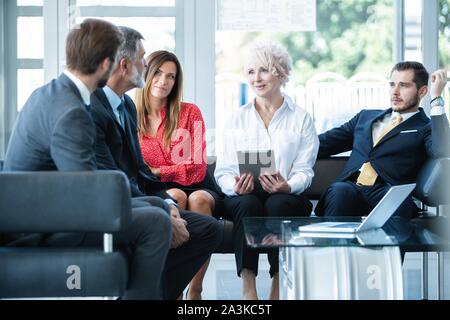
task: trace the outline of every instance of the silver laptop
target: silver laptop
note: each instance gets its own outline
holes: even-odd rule
[[[404,185],[392,186],[389,190],[371,212],[367,218],[362,222],[325,222],[312,224],[299,227],[299,232],[320,232],[351,233],[355,233],[372,229],[381,228],[410,194],[415,188],[416,184],[408,184]]]
[[[361,232],[355,233],[349,233],[327,232],[300,232],[296,238],[315,238],[338,239],[346,239],[351,240],[355,239],[362,245],[373,244],[373,243],[385,245],[389,245],[394,243],[393,239],[387,235],[383,229],[380,228],[376,229],[372,229]]]

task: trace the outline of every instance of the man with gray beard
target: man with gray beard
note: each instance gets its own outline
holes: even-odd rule
[[[185,287],[203,264],[220,244],[222,240],[222,225],[214,218],[178,209],[177,204],[166,192],[166,185],[157,178],[143,161],[137,133],[136,108],[130,97],[124,93],[135,88],[144,88],[146,68],[144,57],[145,53],[142,34],[128,27],[119,27],[125,38],[125,43],[119,50],[117,59],[118,63],[105,87],[97,90],[91,95],[92,116],[96,126],[96,158],[99,169],[122,171],[128,176],[133,196],[140,200],[146,201],[145,196],[157,196],[159,201],[156,205],[162,207],[171,218],[172,228],[172,241],[162,278],[163,299],[175,299],[179,297]]]

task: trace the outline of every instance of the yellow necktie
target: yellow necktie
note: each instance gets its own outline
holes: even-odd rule
[[[371,162],[367,162],[362,166],[360,174],[357,180],[357,184],[365,186],[373,186],[378,176],[378,175],[370,163]],[[376,146],[383,138],[385,136],[392,130],[402,122],[402,118],[401,115],[397,115],[383,130],[380,134],[376,139],[373,146]]]

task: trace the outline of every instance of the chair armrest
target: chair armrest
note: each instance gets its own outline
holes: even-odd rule
[[[92,172],[0,172],[0,232],[30,232],[34,233],[71,232],[93,232],[112,233],[117,232],[129,223],[131,207],[130,189],[128,179],[123,173],[114,171],[94,171]]]
[[[450,176],[450,158],[441,158],[437,159],[430,159],[424,164],[419,173],[416,180],[416,188],[414,194],[414,196],[428,206],[436,206],[448,204],[450,203],[450,197],[448,191]]]

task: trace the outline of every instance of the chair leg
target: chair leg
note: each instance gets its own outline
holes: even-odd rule
[[[111,234],[104,234],[103,243],[104,254],[105,253],[112,253],[113,251],[113,235]]]
[[[428,288],[428,254],[427,252],[423,252],[422,255],[422,298],[423,300],[427,300],[429,299]]]
[[[437,252],[437,299],[439,300],[443,300],[444,298],[444,256],[443,252]]]
[[[443,253],[441,252],[437,252],[436,272],[437,276],[437,298],[438,300],[442,300],[444,296],[443,290],[444,290],[443,280],[444,273],[443,275],[444,268]],[[436,216],[440,217],[440,206],[436,206]]]

